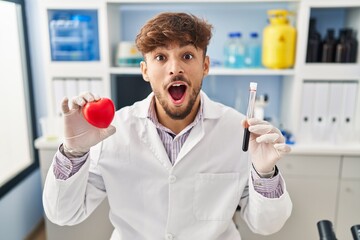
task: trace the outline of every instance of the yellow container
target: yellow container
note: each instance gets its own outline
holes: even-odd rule
[[[294,27],[289,24],[288,16],[290,13],[286,10],[276,9],[278,10],[269,10],[268,15],[270,23],[263,31],[262,56],[262,63],[265,67],[273,69],[280,69],[289,68],[294,65],[295,57],[296,31]]]

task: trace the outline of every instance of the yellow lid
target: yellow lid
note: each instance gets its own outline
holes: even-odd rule
[[[270,22],[273,24],[281,24],[288,23],[288,19],[287,16],[292,14],[288,10],[282,9],[274,9],[272,10],[268,10],[267,14],[268,14]]]
[[[269,16],[285,16],[289,15],[289,11],[284,9],[271,9],[273,10],[268,10],[268,12],[267,12]]]

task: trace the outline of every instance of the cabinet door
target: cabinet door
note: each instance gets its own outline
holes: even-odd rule
[[[279,164],[279,170],[283,173],[288,191],[291,197],[293,204],[293,210],[291,216],[284,226],[279,232],[269,236],[260,236],[253,233],[248,229],[245,222],[240,219],[238,212],[235,220],[239,228],[243,240],[259,240],[263,239],[272,240],[294,240],[315,239],[319,238],[317,227],[317,222],[324,219],[334,222],[335,218],[337,193],[338,189],[338,175],[340,164],[340,157],[299,156],[291,156],[282,160]]]
[[[360,157],[348,157],[343,159],[342,177],[341,180],[340,187],[339,202],[337,216],[336,232],[338,239],[351,239],[351,233],[350,229],[352,225],[360,224],[360,206],[359,202],[360,196]]]

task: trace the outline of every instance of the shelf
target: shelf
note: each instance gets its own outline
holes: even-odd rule
[[[53,76],[70,77],[98,77],[103,78],[101,77],[105,74],[104,69],[104,63],[99,61],[73,61],[75,62],[67,61],[54,61],[49,64],[48,69],[52,74]]]
[[[224,1],[216,0],[172,0],[174,1],[168,0],[149,0],[151,1],[143,0],[106,0],[106,3],[113,4],[113,3],[124,4],[138,4],[159,3],[207,3],[205,4],[212,3],[290,3],[294,2],[297,3],[301,1],[299,0],[222,0]]]
[[[292,148],[292,149],[290,154],[299,155],[328,155],[355,156],[353,155],[359,156],[360,154],[360,143],[351,143],[347,144],[345,143],[340,145],[330,144],[313,144],[309,145],[305,144],[296,144],[290,147]]]
[[[244,75],[265,76],[290,76],[294,75],[294,69],[283,69],[285,70],[275,69],[277,70],[263,68],[257,69],[246,68],[242,69],[235,69],[217,68],[214,68],[210,69],[209,75]]]
[[[358,80],[360,76],[360,68],[359,64],[355,63],[344,64],[336,63],[331,63],[327,64],[323,63],[309,63],[304,65],[304,67],[301,71],[303,72],[303,79],[314,80]]]
[[[237,76],[241,75],[260,76],[290,76],[294,75],[294,69],[276,70],[262,68],[262,69],[237,69],[215,68],[211,68],[209,74],[211,76],[222,76],[226,75]],[[133,75],[137,75],[141,74],[140,69],[136,67],[113,67],[111,68],[110,69],[110,73],[113,74]]]

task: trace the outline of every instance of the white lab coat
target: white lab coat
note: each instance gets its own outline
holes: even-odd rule
[[[91,149],[90,158],[75,175],[64,181],[55,179],[51,166],[44,188],[43,199],[46,215],[51,221],[60,225],[72,225],[85,220],[107,195],[110,207],[110,219],[115,228],[112,239],[120,240],[154,240],[165,239],[188,240],[236,240],[241,239],[232,219],[238,204],[240,204],[243,217],[253,231],[262,234],[268,234],[278,231],[290,215],[292,207],[291,201],[282,178],[284,193],[279,199],[268,199],[257,193],[254,189],[250,175],[251,161],[241,148],[243,133],[241,122],[244,116],[232,109],[212,101],[202,92],[204,103],[204,120],[199,122],[192,130],[181,150],[174,166],[172,166],[154,125],[147,117],[150,102],[153,95],[140,102],[117,111],[113,124],[117,129],[115,134]]]

